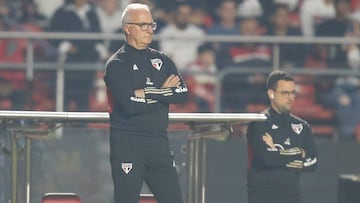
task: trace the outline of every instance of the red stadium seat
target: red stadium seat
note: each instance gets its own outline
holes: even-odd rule
[[[141,194],[139,203],[157,203],[156,199],[154,197],[152,194]]]
[[[46,193],[43,197],[41,201],[41,203],[81,203],[81,201],[77,194],[73,193]]]

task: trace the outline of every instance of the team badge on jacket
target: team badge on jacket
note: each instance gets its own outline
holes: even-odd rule
[[[155,58],[157,59],[151,59],[152,66],[158,70],[160,70],[162,66],[163,63],[161,59]]]
[[[297,124],[291,124],[291,127],[293,131],[297,134],[300,134],[302,132],[303,128],[303,124],[301,123]]]
[[[122,169],[127,175],[132,169],[132,163],[122,163],[121,167],[122,165]]]

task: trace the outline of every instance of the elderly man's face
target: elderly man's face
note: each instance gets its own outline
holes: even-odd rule
[[[136,47],[137,48],[145,48],[152,42],[153,30],[150,24],[154,23],[151,13],[145,10],[135,10],[130,13],[126,23],[125,24],[125,31],[127,35],[127,39],[128,43]],[[150,26],[145,26],[146,30],[142,24],[147,24]]]

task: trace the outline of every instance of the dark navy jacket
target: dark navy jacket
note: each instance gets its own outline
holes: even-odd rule
[[[151,136],[166,135],[166,131],[168,126],[168,122],[169,104],[187,101],[188,89],[181,78],[181,85],[177,87],[167,88],[161,88],[162,85],[171,74],[179,75],[180,76],[173,61],[166,55],[154,49],[148,48],[143,50],[139,50],[134,48],[128,44],[124,44],[107,62],[104,79],[108,90],[110,121],[111,129],[124,132],[130,135]],[[144,89],[145,94],[145,98],[139,98],[134,95],[134,89]]]
[[[251,191],[260,191],[277,193],[280,195],[294,195],[300,193],[300,172],[314,170],[317,164],[318,160],[310,126],[307,122],[291,114],[281,114],[270,108],[263,112],[267,117],[266,122],[253,122],[249,124],[247,132],[248,148],[248,189]],[[269,148],[261,138],[266,133],[271,134],[276,149]],[[301,150],[306,151],[306,157],[302,158]]]

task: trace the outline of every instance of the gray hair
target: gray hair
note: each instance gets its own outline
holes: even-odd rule
[[[131,3],[130,5],[129,3],[123,11],[122,14],[122,23],[123,27],[124,27],[128,19],[129,13],[129,11],[134,10],[146,10],[150,12],[151,12],[149,6],[145,4],[137,3]]]

